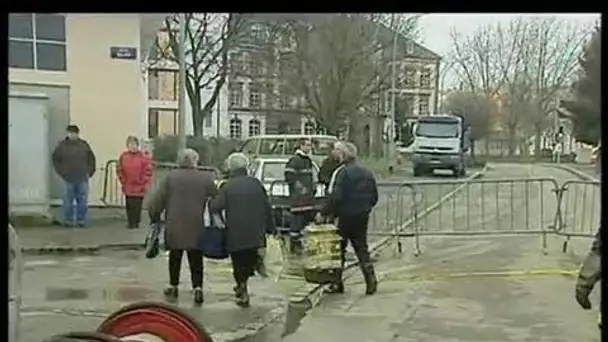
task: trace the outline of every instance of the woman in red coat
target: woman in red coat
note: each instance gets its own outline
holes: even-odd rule
[[[152,163],[151,159],[145,152],[140,149],[139,140],[133,136],[129,136],[126,141],[127,149],[120,155],[117,166],[117,175],[122,186],[122,190],[126,199],[126,211],[128,224],[128,228],[138,228],[141,218],[142,204],[152,176]]]

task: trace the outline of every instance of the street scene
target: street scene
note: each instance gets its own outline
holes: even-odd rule
[[[259,13],[57,14],[22,13],[9,15],[9,342],[111,341],[202,342],[400,341],[601,341],[601,191],[600,68],[600,14],[263,14]],[[23,135],[38,137],[24,144]]]

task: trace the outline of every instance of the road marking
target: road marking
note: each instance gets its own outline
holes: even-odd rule
[[[391,275],[393,272],[380,273],[378,277],[385,281],[424,282],[425,281],[444,280],[458,278],[483,277],[523,277],[521,278],[539,276],[553,276],[557,275],[562,276],[575,276],[578,274],[578,270],[568,269],[530,269],[526,270],[507,270],[489,271],[442,273],[434,273],[418,275]]]

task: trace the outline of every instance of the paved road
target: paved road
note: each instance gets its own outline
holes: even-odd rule
[[[412,240],[406,240],[406,253],[398,256],[389,248],[381,256],[377,267],[381,282],[378,294],[371,297],[362,295],[364,290],[361,277],[357,272],[347,281],[347,294],[329,296],[302,321],[299,330],[283,340],[288,342],[349,340],[382,342],[435,341],[600,341],[600,335],[595,323],[597,311],[584,311],[578,307],[573,298],[574,278],[562,274],[574,274],[591,241],[585,239],[573,241],[568,253],[561,253],[563,239],[548,235],[548,255],[542,255],[541,237],[537,235],[508,237],[454,237],[450,238],[422,237],[421,244],[422,254],[416,258],[412,256]],[[535,230],[551,222],[551,214],[540,215],[541,200],[547,211],[555,210],[556,201],[551,199],[550,187],[542,188],[529,184],[514,192],[513,216],[510,212],[511,185],[502,185],[493,191],[487,183],[482,191],[481,186],[471,187],[467,198],[466,192],[460,193],[453,204],[446,201],[444,213],[455,204],[455,219],[442,220],[451,224],[446,226],[437,224],[441,215],[438,210],[429,215],[428,223],[420,225],[427,234],[441,230],[456,232],[498,229]],[[560,170],[528,165],[501,165],[496,167],[485,178],[553,177],[560,183],[573,176]],[[480,206],[499,203],[500,212],[482,211]],[[594,293],[594,302],[599,303],[599,293]]]

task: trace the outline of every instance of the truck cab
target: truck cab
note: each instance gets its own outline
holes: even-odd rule
[[[426,174],[432,174],[435,169],[443,169],[452,170],[457,177],[466,175],[466,160],[469,147],[468,129],[464,124],[464,120],[458,116],[446,114],[434,115],[419,117],[414,124],[413,129],[412,163],[414,176],[420,176]]]

